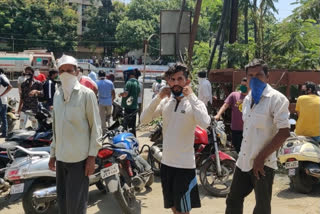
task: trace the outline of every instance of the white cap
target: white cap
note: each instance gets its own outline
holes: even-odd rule
[[[78,66],[77,60],[73,57],[68,55],[64,55],[59,59],[57,61],[58,69],[63,65],[68,64],[76,66]]]

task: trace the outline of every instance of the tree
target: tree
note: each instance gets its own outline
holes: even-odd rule
[[[115,35],[117,26],[124,17],[125,16],[126,8],[124,4],[118,1],[105,0],[101,0],[101,6],[93,6],[89,9],[87,17],[88,19],[88,25],[87,23],[88,30],[84,32],[83,39],[85,40],[92,41],[90,40],[101,41],[93,44],[104,47],[104,55],[108,55],[111,56],[114,48],[117,47],[118,43]]]
[[[16,0],[3,0],[0,4],[0,34],[5,36],[1,38],[9,38],[12,36],[15,42],[15,50],[20,51],[30,48],[46,48],[50,51],[56,52],[73,51],[77,44],[77,16],[75,11],[66,4],[58,0],[26,0],[22,1]],[[11,42],[10,44],[12,50]]]

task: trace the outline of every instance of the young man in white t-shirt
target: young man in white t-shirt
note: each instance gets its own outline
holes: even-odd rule
[[[194,141],[194,134],[196,126],[199,125],[204,128],[208,127],[210,123],[210,118],[207,112],[205,104],[199,100],[192,90],[190,85],[189,73],[187,67],[181,64],[177,64],[166,72],[169,87],[164,87],[154,99],[141,116],[141,122],[145,124],[148,123],[158,116],[162,116],[163,120],[163,154],[161,162],[161,182],[163,191],[164,207],[172,209],[173,213],[177,214],[190,212],[192,208],[196,208],[201,206],[199,196],[197,184],[195,168]]]

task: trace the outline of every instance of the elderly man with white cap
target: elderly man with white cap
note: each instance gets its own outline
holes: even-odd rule
[[[52,170],[56,170],[56,175],[59,214],[86,214],[89,185],[89,181],[88,177],[94,172],[95,166],[95,158],[101,145],[99,139],[101,136],[101,125],[96,96],[92,90],[80,84],[77,77],[77,60],[71,56],[63,55],[58,61],[59,76],[61,81],[61,87],[55,92],[53,108],[54,113],[53,132],[53,141],[51,145],[51,156],[48,167]]]

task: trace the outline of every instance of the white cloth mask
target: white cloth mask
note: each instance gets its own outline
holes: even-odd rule
[[[64,93],[64,98],[66,102],[69,102],[71,95],[73,89],[77,81],[77,76],[75,76],[66,72],[64,72],[59,76],[61,83],[62,89]]]

